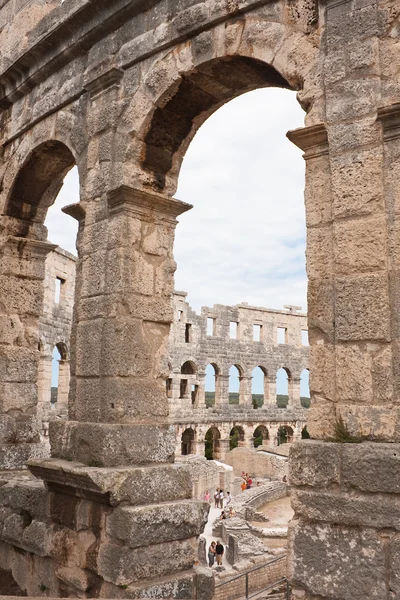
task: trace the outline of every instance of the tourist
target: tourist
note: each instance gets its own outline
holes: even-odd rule
[[[208,503],[209,503],[210,499],[210,495],[207,489],[204,494],[204,501]]]
[[[224,548],[220,541],[218,540],[216,544],[215,551],[217,564],[218,566],[222,566],[222,559],[224,552]]]
[[[235,517],[235,513],[236,514],[232,506],[229,507],[228,518],[232,518]]]
[[[216,490],[214,494],[215,509],[219,507],[219,495],[220,491],[219,488],[216,488]]]
[[[230,503],[232,499],[229,491],[227,491],[226,500],[226,505],[227,507]]]
[[[247,485],[246,481],[243,481],[241,485],[242,492],[243,492],[247,489]]]
[[[224,493],[223,489],[221,489],[219,493],[219,508],[223,509]]]
[[[223,509],[222,513],[221,511],[220,520],[223,520],[227,518],[225,511]]]
[[[261,482],[259,481],[257,481],[256,486],[257,487],[261,486]]]
[[[209,547],[208,552],[208,563],[210,568],[213,566],[215,558],[216,550],[216,543],[213,541],[212,541]]]
[[[249,477],[248,476],[247,483],[247,489],[250,489],[252,487],[252,483],[253,483],[251,478]]]

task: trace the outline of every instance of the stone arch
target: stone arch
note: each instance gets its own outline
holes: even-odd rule
[[[229,449],[232,450],[237,447],[244,444],[245,438],[245,433],[243,427],[240,425],[234,425],[230,431],[229,440]]]
[[[292,375],[291,371],[288,367],[284,366],[280,366],[277,370],[276,375],[276,383],[277,381],[276,389],[277,403],[280,408],[285,408],[291,404],[291,395],[292,379]],[[280,389],[278,378],[283,375],[286,379],[284,385],[284,389]],[[280,396],[284,396],[286,398],[280,398]],[[282,403],[278,404],[281,399]]]
[[[45,220],[48,208],[53,204],[62,186],[65,175],[76,163],[75,157],[69,146],[58,140],[50,139],[40,143],[29,151],[18,167],[13,169],[15,175],[8,191],[3,212],[4,216],[9,217],[12,234],[24,238],[32,236],[38,239],[45,240],[47,236],[47,232],[43,225]]]
[[[195,447],[194,449],[195,436],[195,431],[193,428],[189,427],[182,432],[181,439],[181,456],[192,454],[194,454]]]
[[[221,435],[219,429],[215,426],[211,426],[207,431],[205,435],[205,457],[209,460],[214,459],[218,459],[220,456],[220,445]]]
[[[268,440],[269,440],[269,433],[268,429],[265,425],[259,424],[254,431],[253,436],[253,443],[255,448],[262,445]]]
[[[242,384],[244,373],[244,369],[238,364],[234,364],[229,367],[228,371],[229,377],[228,384],[229,404],[240,404],[242,399],[243,388]],[[237,382],[235,381],[237,376]],[[235,397],[238,396],[238,398]]]
[[[198,52],[197,35],[152,64],[143,79],[143,84],[136,93],[127,111],[126,119],[130,120],[140,149],[135,150],[141,172],[139,176],[143,187],[172,195],[176,192],[178,174],[186,150],[198,129],[206,119],[222,105],[243,93],[262,87],[281,87],[298,91],[299,102],[307,112],[313,105],[313,83],[317,74],[312,71],[314,63],[310,58],[316,54],[317,49],[304,34],[287,24],[272,22],[260,16],[251,17],[246,15],[232,23],[216,26],[209,32],[210,40],[205,53]]]
[[[294,431],[292,427],[288,425],[283,425],[279,427],[278,432],[278,445],[281,445],[285,443],[289,443],[293,442],[294,436]]]
[[[220,402],[220,381],[219,377],[220,373],[220,369],[216,363],[211,362],[206,365],[204,372],[206,378],[205,387],[205,397],[206,407],[208,408],[217,404]],[[213,373],[214,381],[211,387],[214,389],[208,390],[206,389],[208,386],[208,380],[206,379],[210,377],[210,371],[209,367],[213,369]]]
[[[181,374],[194,375],[197,373],[197,368],[196,364],[192,361],[191,360],[187,360],[182,364],[181,369]]]

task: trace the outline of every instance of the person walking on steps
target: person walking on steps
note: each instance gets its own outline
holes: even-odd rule
[[[217,564],[218,566],[222,566],[222,559],[224,552],[224,548],[220,541],[218,540],[216,544],[215,551]]]

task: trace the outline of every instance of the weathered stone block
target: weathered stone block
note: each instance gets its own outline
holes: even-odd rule
[[[389,300],[387,275],[381,274],[360,276],[356,278],[337,278],[335,282],[337,339],[341,341],[362,340],[379,340],[388,341],[390,337]]]
[[[368,273],[385,269],[387,260],[386,253],[386,219],[383,214],[374,216],[335,222],[334,229],[335,248],[334,252],[335,268],[335,273],[340,275]]]
[[[193,501],[176,502],[172,504],[163,504],[139,507],[122,507],[114,511],[107,521],[106,530],[110,537],[122,541],[131,548],[135,548],[170,541],[189,538],[200,535],[206,523],[209,510],[209,504]]]
[[[372,379],[372,355],[356,345],[338,345],[336,347],[336,367],[335,371],[337,380],[336,384],[337,398],[341,402],[370,404],[373,400]]]
[[[382,441],[399,441],[396,437],[396,412],[389,406],[370,405],[360,406],[356,404],[340,405],[338,409],[349,431],[353,436],[360,437],[364,439]]]
[[[362,495],[338,491],[334,492],[325,492],[298,490],[291,490],[291,504],[297,517],[309,521],[326,522],[349,527],[358,527],[379,529],[390,528],[400,531],[400,505],[397,497],[383,494],[370,495]]]
[[[330,485],[339,483],[340,473],[340,445],[326,442],[319,442],[310,440],[294,443],[290,449],[289,460],[289,480],[291,485],[299,486],[306,485],[314,487],[327,487]]]
[[[320,597],[331,597],[333,589],[336,597],[345,600],[362,600],[369,599],[381,600],[386,597],[386,577],[384,545],[380,539],[378,532],[371,529],[361,530],[327,524],[311,524],[300,522],[294,522],[292,534],[294,533],[293,545],[290,550],[292,563],[292,577],[294,585],[303,585],[310,593]]]
[[[49,434],[53,457],[74,460],[88,465],[105,467],[129,465],[141,465],[156,462],[172,462],[175,449],[175,427],[166,425],[120,425],[93,423],[65,422],[50,421]],[[132,445],[132,439],[136,441]]]
[[[195,544],[187,540],[179,540],[135,549],[106,542],[100,546],[98,561],[98,573],[106,580],[118,585],[125,585],[146,578],[158,577],[192,568],[196,558]]]
[[[400,481],[398,475],[400,467],[400,444],[394,444],[372,443],[365,442],[361,444],[344,444],[342,451],[342,484],[344,489],[349,489],[354,488],[366,492],[400,494]]]

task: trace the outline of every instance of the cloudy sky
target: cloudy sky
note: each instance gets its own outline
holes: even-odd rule
[[[297,102],[293,92],[274,88],[257,90],[243,95],[225,105],[207,120],[197,133],[188,150],[182,166],[176,198],[195,205],[193,209],[180,217],[176,232],[175,256],[178,266],[176,274],[176,289],[187,291],[190,304],[199,312],[201,306],[211,306],[215,303],[233,305],[241,302],[273,308],[282,308],[284,304],[295,304],[306,308],[304,184],[304,163],[301,152],[284,137],[288,130],[303,126],[304,114]],[[79,200],[77,172],[74,168],[67,176],[57,201],[49,211],[47,221],[50,240],[75,253],[76,222],[60,212],[61,207]]]

